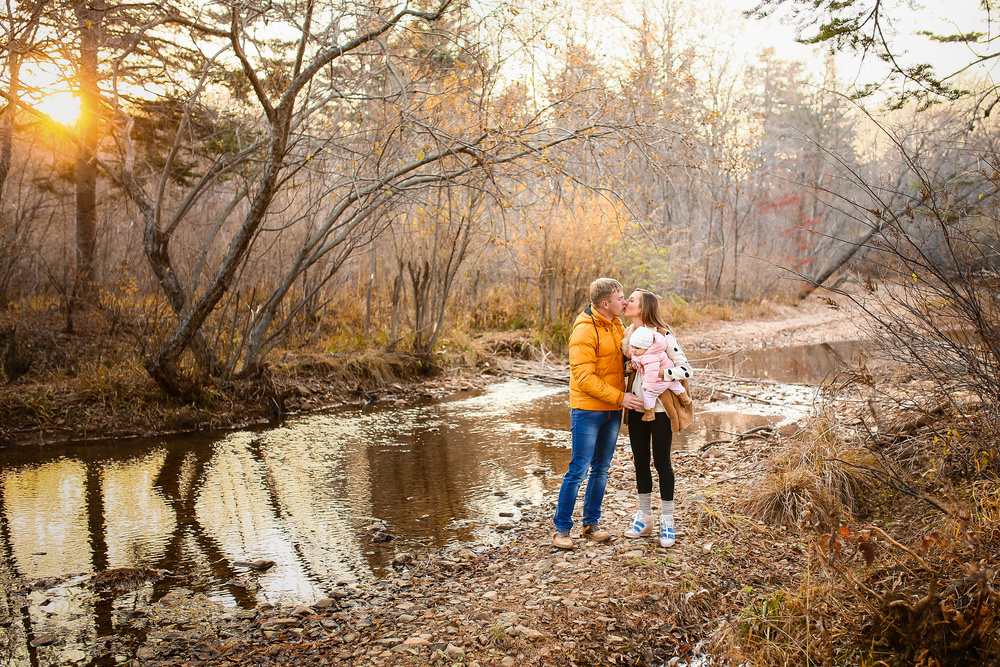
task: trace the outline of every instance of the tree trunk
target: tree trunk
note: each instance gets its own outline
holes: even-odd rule
[[[76,272],[74,283],[74,297],[83,296],[92,289],[96,273],[95,260],[97,217],[96,187],[97,183],[97,166],[95,159],[99,138],[100,94],[98,83],[98,50],[100,44],[104,10],[103,0],[93,0],[89,3],[79,2],[74,8],[80,31],[80,51],[78,65],[79,93],[81,109],[78,124],[79,144],[76,163]]]
[[[394,349],[397,340],[399,321],[399,314],[401,309],[400,300],[403,279],[402,266],[400,266],[398,272],[393,281],[392,306],[390,333],[390,342],[388,347],[390,350]]]
[[[407,266],[414,298],[414,348],[419,351],[423,349],[425,336],[424,332],[428,325],[427,321],[430,317],[429,291],[431,280],[431,271],[429,262],[425,260],[421,263],[417,261],[407,261]]]
[[[370,332],[372,308],[372,296],[377,265],[376,261],[377,257],[373,242],[371,252],[371,264],[366,293],[365,320],[364,331],[366,338]]]
[[[5,195],[5,183],[9,174],[12,161],[12,153],[13,121],[17,109],[16,104],[19,94],[19,79],[20,55],[12,52],[9,56],[9,75],[10,79],[8,103],[0,113],[0,159],[0,226],[10,213],[7,209],[7,201]],[[7,310],[10,300],[7,289],[9,284],[7,275],[0,275],[0,311]]]
[[[446,274],[436,306],[437,311],[432,333],[426,344],[425,355],[433,352],[441,330],[446,312],[448,300],[459,269],[466,256],[471,237],[470,229],[477,200],[473,200],[468,217],[460,233],[460,237],[453,246],[453,252],[446,270]]]
[[[819,276],[813,280],[808,280],[799,294],[799,300],[804,299],[814,292],[817,288],[821,286],[842,267],[850,261],[867,243],[874,235],[881,231],[883,225],[880,221],[868,231],[863,238],[852,244],[848,250],[839,258],[832,263],[829,268]]]
[[[2,118],[0,125],[0,215],[5,211],[6,198],[4,196],[4,188],[6,180],[9,174],[12,161],[12,148],[13,122],[16,111],[16,102],[19,97],[19,80],[20,58],[18,54],[10,53],[9,74],[10,79],[8,103],[0,114]],[[0,299],[0,308],[4,307],[4,302]]]

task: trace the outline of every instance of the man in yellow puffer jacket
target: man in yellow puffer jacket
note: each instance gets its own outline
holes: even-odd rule
[[[598,541],[609,540],[610,534],[598,527],[607,478],[621,423],[621,408],[638,408],[641,402],[635,395],[625,392],[624,367],[621,349],[624,327],[619,318],[626,304],[621,284],[614,279],[600,278],[590,285],[591,304],[576,318],[569,342],[572,455],[568,470],[563,479],[554,520],[556,530],[552,545],[569,550],[575,546],[569,536],[573,523],[572,515],[583,479],[589,474],[583,509],[583,536]]]

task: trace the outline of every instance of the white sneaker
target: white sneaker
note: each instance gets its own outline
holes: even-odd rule
[[[660,515],[660,529],[659,546],[666,548],[673,546],[676,540],[675,531],[671,520],[669,524],[666,516]]]
[[[642,510],[638,510],[635,515],[631,527],[624,531],[624,537],[632,539],[652,535],[652,526],[651,517],[645,514]]]

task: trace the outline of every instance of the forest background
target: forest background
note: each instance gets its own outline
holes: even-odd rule
[[[0,121],[0,365],[5,413],[42,429],[73,421],[53,407],[58,394],[82,397],[111,411],[137,412],[137,403],[211,406],[229,400],[275,401],[274,366],[298,354],[290,374],[346,354],[350,373],[386,381],[406,373],[384,359],[407,357],[410,371],[433,367],[441,352],[470,350],[477,332],[528,327],[537,345],[560,348],[592,278],[605,274],[658,292],[671,307],[674,322],[802,296],[820,283],[833,287],[858,272],[881,279],[959,269],[989,281],[994,263],[998,128],[990,112],[996,96],[989,77],[971,67],[941,78],[927,65],[905,63],[884,37],[878,1],[846,18],[837,2],[798,19],[803,39],[824,45],[811,64],[781,59],[769,48],[746,57],[734,36],[757,25],[729,8],[711,9],[686,1],[603,3],[424,1],[402,6],[319,0],[265,4],[53,2],[43,0],[5,6],[0,83],[5,104]],[[838,69],[837,52],[869,53],[878,85],[857,86]],[[925,37],[971,47],[970,61],[990,63],[988,31]],[[927,268],[909,264],[900,237],[926,252]],[[958,259],[949,228],[975,240]],[[757,15],[804,6],[791,1],[762,4]]]

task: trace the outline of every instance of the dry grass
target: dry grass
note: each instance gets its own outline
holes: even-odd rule
[[[324,376],[332,383],[341,384],[347,388],[367,390],[381,389],[400,382],[407,382],[434,374],[440,370],[434,362],[407,353],[391,352],[380,349],[366,349],[357,351],[328,354],[305,351],[285,352],[277,355],[274,367],[276,374],[290,377],[305,376]]]
[[[79,398],[85,401],[92,401],[109,410],[121,410],[135,407],[137,397],[156,391],[139,357],[129,356],[118,360],[109,360],[104,362],[88,361],[81,364],[76,380]]]
[[[740,507],[750,516],[767,523],[829,529],[864,510],[876,494],[877,484],[866,470],[879,468],[878,462],[873,455],[862,447],[846,445],[834,441],[831,431],[823,427],[824,422],[818,422],[815,435],[772,460],[772,472],[748,486],[746,499]]]
[[[885,427],[867,434],[883,456],[905,455],[905,461],[886,461],[899,475],[893,482],[908,493],[900,493],[865,473],[884,470],[883,464],[866,449],[849,443],[857,441],[858,429],[841,429],[829,415],[818,421],[809,438],[773,460],[771,473],[750,488],[743,507],[752,517],[809,530],[822,529],[828,534],[812,537],[810,574],[798,589],[790,586],[747,605],[728,633],[733,648],[720,650],[742,665],[854,664],[858,665],[907,664],[950,666],[998,664],[1000,649],[995,641],[1000,598],[995,591],[999,565],[995,557],[1000,541],[1000,485],[992,477],[992,449],[984,444],[996,438],[984,432],[955,439],[943,421],[906,434],[906,452],[894,445],[898,436]],[[974,453],[961,458],[976,462],[964,479],[946,473],[945,453],[960,450]],[[931,508],[923,496],[943,493],[949,514]]]
[[[788,467],[777,470],[750,486],[747,498],[742,505],[742,509],[750,516],[769,524],[776,524],[792,527],[817,523],[821,525],[829,523],[829,518],[834,512],[834,505],[828,492],[824,489],[819,476],[813,471],[803,467]]]
[[[686,519],[690,524],[709,531],[734,533],[739,530],[747,528],[747,524],[753,523],[748,517],[723,511],[701,500],[693,500],[685,503],[684,512]]]
[[[847,511],[850,516],[861,511],[876,491],[877,485],[873,478],[864,471],[868,468],[879,469],[879,463],[871,453],[862,447],[838,444],[826,438],[816,438],[794,454],[794,465],[812,470],[817,475],[820,485],[834,502]]]
[[[886,656],[883,651],[876,651],[857,642],[858,632],[865,617],[844,604],[844,592],[821,574],[808,576],[798,587],[789,587],[759,598],[744,608],[715,638],[714,649],[717,654],[728,658],[730,664],[766,667],[774,665],[843,665],[876,666]]]
[[[661,309],[668,323],[675,327],[690,328],[704,328],[710,326],[713,322],[754,319],[767,319],[774,316],[783,301],[756,300],[745,302],[738,302],[707,300],[701,301],[686,301],[674,296],[669,296],[661,300]]]

